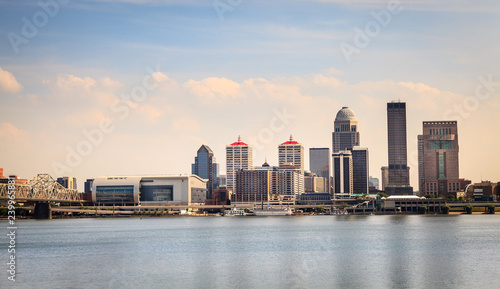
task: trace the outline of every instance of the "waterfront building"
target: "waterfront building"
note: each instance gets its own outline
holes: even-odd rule
[[[121,176],[99,177],[94,180],[92,186],[92,200],[95,204],[109,206],[134,205],[188,205],[201,203],[205,203],[207,189],[206,187],[207,179],[203,179],[196,175],[156,175],[154,176]]]
[[[271,202],[277,204],[282,204],[291,205],[295,204],[296,200],[299,196],[305,192],[304,183],[304,175],[303,170],[298,167],[290,165],[284,165],[279,167],[275,171],[275,176],[274,181],[276,182],[272,187],[273,189],[271,197]]]
[[[230,205],[231,203],[231,193],[229,190],[225,189],[217,189],[213,191],[212,198],[210,199],[206,199],[205,201],[205,205]]]
[[[309,155],[310,171],[320,177],[325,179],[327,183],[326,188],[323,192],[327,192],[332,193],[331,184],[331,156],[329,148],[309,148]]]
[[[482,201],[500,201],[500,182],[482,181],[480,183],[476,183],[472,184],[466,186],[465,190],[465,196],[467,200]]]
[[[337,153],[343,150],[348,150],[354,147],[360,145],[360,138],[358,130],[358,123],[356,117],[354,113],[351,109],[347,107],[343,107],[337,114],[334,123],[334,131],[332,134],[332,141],[333,153]]]
[[[352,177],[353,181],[353,194],[359,194],[363,195],[369,193],[369,153],[367,148],[353,147],[351,151],[352,153],[353,173]]]
[[[306,193],[324,192],[328,192],[329,187],[328,186],[328,178],[318,177],[315,173],[306,171],[304,174],[304,188]]]
[[[413,189],[409,183],[409,168],[407,165],[407,139],[406,116],[406,103],[402,102],[391,102],[387,104],[387,119],[388,141],[388,185],[384,188],[386,193],[390,195],[413,195]]]
[[[244,169],[249,170],[253,168],[253,159],[252,148],[247,144],[241,141],[241,137],[239,135],[238,141],[226,146],[226,188],[232,191],[234,195],[236,192],[236,174],[238,170]]]
[[[423,121],[423,134],[418,136],[419,146],[418,154],[419,162],[419,190],[421,195],[425,195],[430,194],[436,197],[441,196],[447,197],[451,194],[456,197],[460,190],[459,167],[459,150],[457,121]]]
[[[87,179],[84,184],[84,192],[82,193],[90,193],[92,189],[92,184],[94,180],[95,179]]]
[[[75,179],[77,178],[65,176],[67,177],[58,177],[56,181],[64,187],[68,189],[78,190],[77,189],[77,180]]]
[[[304,149],[303,145],[293,140],[293,136],[290,134],[290,139],[278,146],[279,156],[279,166],[288,165],[292,165],[301,169],[302,173],[304,170]]]
[[[236,173],[236,194],[233,195],[235,203],[268,203],[270,193],[271,171],[267,170],[241,169]]]
[[[212,191],[218,188],[219,166],[216,161],[213,151],[206,145],[201,145],[197,152],[197,156],[195,157],[195,161],[192,165],[192,174],[198,175],[201,179],[208,179],[207,186],[207,197],[209,200],[212,196]]]
[[[349,198],[353,191],[353,169],[352,152],[348,150],[332,153],[333,162],[332,160],[333,168],[333,177],[334,183],[333,185],[335,198]]]

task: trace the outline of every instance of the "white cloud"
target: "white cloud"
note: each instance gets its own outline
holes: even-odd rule
[[[198,131],[200,130],[198,123],[195,119],[188,116],[184,116],[177,119],[173,122],[173,129],[177,131],[185,132],[189,132]]]
[[[14,143],[23,143],[29,141],[30,137],[29,133],[26,131],[18,128],[12,124],[7,122],[5,122],[0,124],[0,140],[9,142]]]
[[[13,92],[15,93],[21,91],[23,87],[22,87],[16,79],[13,74],[0,68],[0,90],[2,90],[8,92]]]

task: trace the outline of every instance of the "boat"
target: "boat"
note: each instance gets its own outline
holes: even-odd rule
[[[224,216],[232,217],[235,216],[246,216],[247,214],[244,209],[242,209],[234,207],[229,210],[225,210],[224,212]]]
[[[255,216],[289,216],[294,214],[292,213],[294,213],[292,209],[288,207],[280,208],[274,208],[270,206],[266,206],[268,207],[257,208],[253,210]]]

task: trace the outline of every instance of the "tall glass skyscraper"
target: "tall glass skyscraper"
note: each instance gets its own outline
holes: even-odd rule
[[[310,171],[314,173],[319,177],[324,177],[327,181],[328,190],[327,191],[331,193],[331,187],[330,183],[331,175],[331,162],[330,160],[331,156],[329,148],[309,148]]]
[[[217,182],[219,174],[219,166],[216,161],[213,151],[206,145],[202,145],[197,152],[197,156],[195,158],[195,162],[192,166],[192,173],[204,179],[208,179],[207,186],[207,197],[209,200],[212,196],[212,191],[218,188],[218,184]]]
[[[387,104],[387,118],[388,140],[388,172],[389,182],[385,192],[390,195],[393,194],[399,195],[406,194],[413,195],[413,190],[409,184],[409,168],[407,165],[407,140],[406,117],[406,103],[402,102],[391,102]]]

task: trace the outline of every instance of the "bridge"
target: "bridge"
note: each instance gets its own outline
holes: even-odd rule
[[[48,174],[39,174],[25,184],[15,184],[15,202],[27,201],[30,202],[35,202],[35,218],[51,218],[50,203],[66,202],[71,203],[75,203],[88,202],[81,199],[81,194],[76,190],[65,188],[55,180]],[[2,183],[0,186],[0,201],[10,200],[9,195],[8,184]]]

